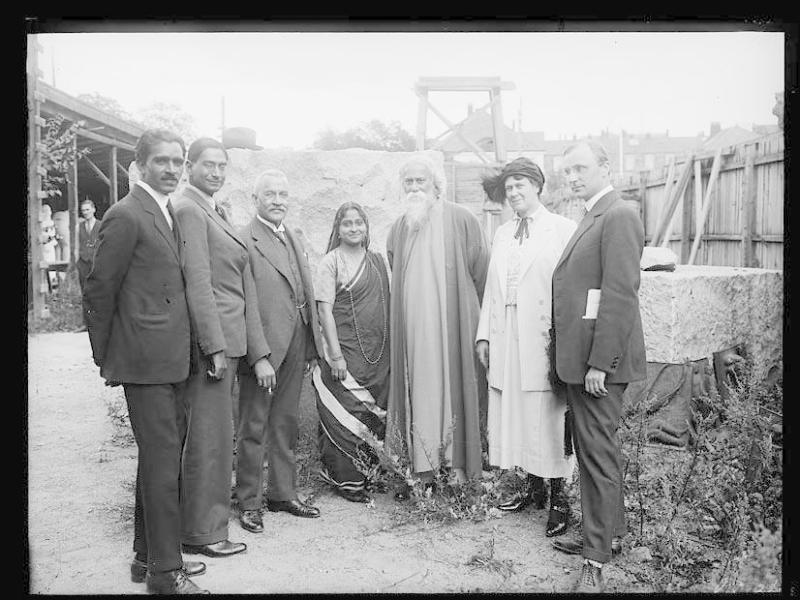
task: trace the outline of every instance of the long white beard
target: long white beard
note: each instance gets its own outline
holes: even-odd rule
[[[429,196],[423,192],[418,191],[416,192],[409,192],[406,196],[406,201],[405,216],[410,225],[414,226],[418,226],[427,220],[431,208],[436,199]]]

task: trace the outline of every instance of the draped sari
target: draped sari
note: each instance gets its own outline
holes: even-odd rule
[[[368,251],[354,276],[344,285],[338,284],[332,311],[341,350],[347,365],[347,378],[343,381],[333,380],[328,364],[318,365],[314,370],[312,378],[319,417],[319,447],[323,468],[320,475],[331,485],[347,491],[364,490],[378,463],[373,445],[381,445],[385,435],[385,419],[388,396],[389,356],[389,287],[385,264],[380,255]],[[329,357],[329,349],[325,346],[326,362]]]

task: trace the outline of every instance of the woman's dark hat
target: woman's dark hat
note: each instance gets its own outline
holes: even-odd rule
[[[252,129],[244,127],[232,127],[223,130],[222,140],[223,144],[226,149],[233,148],[240,148],[252,150],[263,150],[262,146],[256,144],[256,132]]]
[[[541,190],[543,190],[545,180],[544,175],[540,167],[527,157],[518,157],[505,165],[502,169],[482,175],[482,187],[491,201],[501,204],[505,201],[505,180],[510,176],[526,177],[537,184]]]

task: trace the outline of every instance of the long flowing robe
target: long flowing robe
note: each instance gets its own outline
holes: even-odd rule
[[[395,454],[410,453],[415,472],[431,470],[429,461],[413,461],[421,455],[414,447],[414,430],[431,432],[421,420],[427,415],[441,411],[443,422],[440,446],[444,446],[452,423],[452,445],[446,452],[451,467],[463,469],[468,477],[480,475],[482,465],[479,413],[478,369],[482,368],[475,358],[474,344],[489,259],[488,245],[479,221],[467,208],[445,201],[441,207],[441,232],[422,237],[403,215],[391,227],[387,241],[387,257],[392,270],[390,372],[390,386],[387,414],[386,448]],[[431,334],[431,343],[427,346],[414,345],[416,354],[407,357],[406,321],[420,316],[414,301],[415,294],[441,299],[441,311],[436,311],[441,321]],[[440,364],[445,371],[440,389],[424,397],[410,397],[407,381],[415,376],[406,367],[426,360],[426,355],[432,364]],[[444,276],[434,280],[435,291],[422,286],[414,273],[407,273],[409,257],[427,253],[431,256],[431,266],[434,274],[441,272],[433,255],[440,239]],[[434,467],[438,465],[438,446],[426,450]],[[449,402],[451,419],[440,409]],[[422,226],[432,226],[438,220],[432,219]],[[422,238],[428,238],[423,246]]]

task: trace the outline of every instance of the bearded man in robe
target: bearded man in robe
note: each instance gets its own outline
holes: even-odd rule
[[[482,465],[478,385],[480,364],[476,361],[472,348],[477,328],[489,259],[489,248],[478,218],[468,208],[444,200],[445,182],[443,174],[425,157],[414,157],[400,169],[400,183],[406,211],[392,224],[387,241],[387,256],[392,272],[392,290],[390,306],[391,346],[390,353],[391,373],[387,415],[386,448],[395,454],[406,453],[416,476],[429,485],[440,468],[452,469],[458,482],[481,475]],[[409,496],[406,487],[395,495],[400,500]]]

